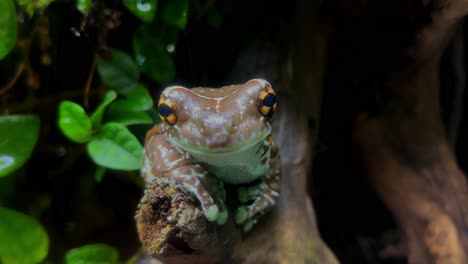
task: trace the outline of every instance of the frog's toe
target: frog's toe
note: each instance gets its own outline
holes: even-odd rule
[[[259,194],[260,192],[260,188],[259,184],[253,184],[255,185],[247,186],[241,186],[237,188],[237,192],[238,200],[242,203],[244,204],[250,201],[255,199]]]
[[[217,219],[219,215],[219,209],[217,205],[211,205],[204,213],[208,221],[212,222],[216,220],[218,220]]]
[[[226,201],[227,194],[225,189],[223,188],[220,192],[221,199],[224,201]]]
[[[259,185],[252,185],[254,186],[250,186],[247,188],[247,192],[249,200],[253,200],[254,199],[259,195],[260,191],[260,189],[261,189]]]
[[[254,225],[256,221],[252,219],[247,219],[249,220],[245,221],[242,227],[242,231],[245,232],[249,232],[252,228]]]
[[[241,186],[237,188],[237,194],[238,200],[242,203],[247,203],[249,199],[248,190],[248,188],[244,186]]]
[[[219,214],[216,220],[216,221],[218,225],[222,225],[225,224],[228,218],[228,211],[229,210],[225,209],[220,213]]]
[[[238,208],[237,209],[234,213],[234,217],[236,225],[237,224],[241,224],[247,220],[248,216],[248,212],[246,207],[244,206],[242,206]]]

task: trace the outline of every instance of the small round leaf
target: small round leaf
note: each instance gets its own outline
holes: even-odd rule
[[[87,245],[77,248],[68,251],[65,257],[65,264],[117,264],[119,260],[119,254],[117,250],[113,247],[106,244],[93,244]]]
[[[143,149],[137,138],[122,124],[112,122],[104,125],[88,144],[87,147],[88,153],[95,163],[106,168],[122,170],[136,170],[140,168],[142,159]]]
[[[125,99],[118,100],[108,107],[113,110],[116,110],[122,112],[139,112],[149,110],[153,105],[153,101],[147,89],[143,85],[139,85],[132,91],[127,95]]]
[[[1,12],[0,19],[0,59],[3,59],[10,51],[14,47],[16,43],[17,33],[17,22],[15,4],[14,0],[2,0],[0,3],[0,8]]]
[[[59,107],[58,126],[64,135],[71,140],[78,143],[86,143],[91,139],[92,135],[92,123],[90,118],[86,114],[84,110],[80,105],[70,101],[62,101]]]
[[[152,118],[145,112],[124,112],[114,111],[110,110],[106,116],[106,120],[110,121],[111,122],[116,122],[122,124],[126,126],[130,125],[143,124],[152,124],[153,122]]]
[[[128,8],[127,9],[144,22],[151,22],[154,18],[156,13],[158,0],[123,0],[124,5]]]
[[[92,4],[92,0],[76,0],[76,7],[81,13],[86,14],[90,11]]]
[[[157,43],[156,45],[162,49],[169,53],[175,53],[178,38],[179,30],[173,26],[168,25],[160,23],[154,23],[148,24],[144,23],[137,29],[136,34],[134,38],[142,39],[144,41],[152,43]]]
[[[131,56],[122,51],[115,49],[111,49],[111,60],[106,60],[99,58],[97,61],[97,70],[103,82],[113,89],[120,93],[124,94],[129,92],[136,87],[140,75],[138,67],[133,60]]]
[[[31,115],[8,115],[6,116],[0,116],[0,176],[6,176],[22,166],[30,157],[38,138],[40,129],[40,121],[38,117]]]
[[[167,50],[165,45],[159,40],[151,35],[150,31],[146,30],[139,30],[135,35],[133,41],[133,47],[137,65],[139,66],[142,72],[151,79],[157,82],[163,83],[167,83],[173,80],[175,76],[175,65]]]
[[[212,8],[209,9],[206,16],[208,24],[217,29],[220,29],[223,21],[223,19],[218,10],[212,7]]]
[[[39,263],[48,255],[49,243],[48,236],[42,225],[33,218],[22,213],[9,209],[0,207],[0,263],[7,264],[30,264]]]
[[[18,4],[26,9],[27,13],[31,16],[33,15],[35,10],[44,9],[52,2],[56,0],[17,0]]]
[[[168,24],[175,26],[180,29],[184,29],[187,23],[189,4],[189,0],[173,0],[164,2],[162,9],[162,13],[161,16],[163,21]]]

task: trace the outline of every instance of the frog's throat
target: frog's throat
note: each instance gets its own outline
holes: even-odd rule
[[[177,147],[189,153],[197,154],[210,155],[223,155],[223,154],[227,155],[244,151],[256,145],[263,140],[268,137],[272,129],[267,129],[262,135],[258,137],[253,139],[247,140],[241,144],[236,145],[227,147],[213,148],[194,146],[182,143],[171,137],[170,136],[170,141]]]

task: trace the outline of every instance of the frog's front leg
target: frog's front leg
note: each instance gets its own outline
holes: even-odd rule
[[[224,224],[227,219],[227,211],[222,196],[222,187],[218,180],[192,159],[189,154],[171,144],[161,132],[161,128],[158,126],[148,132],[145,143],[143,166],[142,175],[147,184],[155,180],[172,180],[182,185],[197,198],[201,205],[203,212],[209,221],[216,221],[220,224]]]
[[[270,136],[269,138],[265,140],[264,144],[260,151],[262,151],[260,161],[269,169],[260,182],[246,188],[248,194],[240,194],[245,197],[238,197],[242,200],[254,200],[251,204],[246,206],[242,206],[237,209],[234,216],[236,223],[242,225],[245,232],[249,231],[259,218],[276,204],[280,189],[280,184],[281,166],[279,152],[277,146]]]

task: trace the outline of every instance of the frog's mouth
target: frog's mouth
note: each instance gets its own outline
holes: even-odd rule
[[[211,155],[225,155],[237,153],[242,152],[253,147],[266,138],[270,133],[272,129],[268,129],[259,136],[255,138],[249,139],[237,144],[231,146],[215,147],[210,147],[196,146],[186,143],[181,142],[174,138],[170,136],[170,141],[177,147],[192,154]]]

